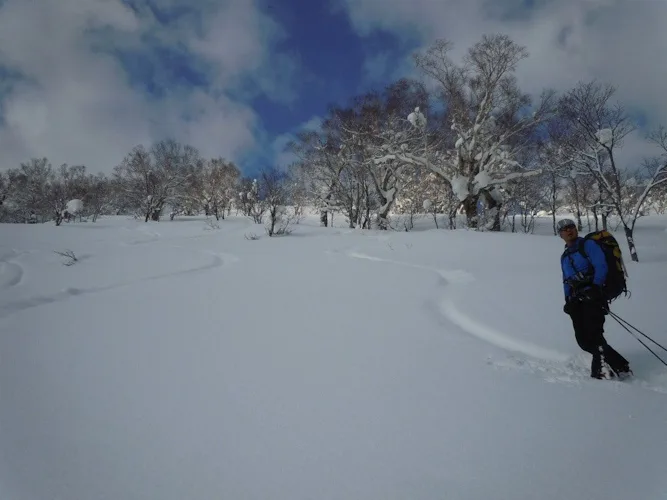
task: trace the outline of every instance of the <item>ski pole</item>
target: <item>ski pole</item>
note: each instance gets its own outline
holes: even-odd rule
[[[626,326],[622,323],[620,319],[615,314],[611,313],[612,317],[629,333],[634,337],[650,352],[664,365],[667,367],[667,363],[644,342],[638,337]],[[653,341],[650,337],[649,339]],[[660,344],[655,343],[658,345]]]
[[[626,325],[634,330],[652,342],[663,350],[667,352],[667,348],[666,348],[659,343],[625,320],[609,310],[610,315],[623,326]]]

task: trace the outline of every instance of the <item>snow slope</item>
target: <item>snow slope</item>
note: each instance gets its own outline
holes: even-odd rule
[[[257,500],[519,499],[654,500],[667,498],[667,369],[624,330],[608,318],[607,340],[630,360],[636,379],[620,383],[588,379],[589,358],[577,348],[568,318],[563,313],[559,261],[563,243],[549,233],[549,220],[540,225],[541,236],[438,230],[379,232],[317,227],[315,219],[303,222],[290,237],[247,240],[245,234],[264,233],[248,220],[233,217],[211,230],[202,217],[146,224],[118,216],[88,223],[0,226],[0,497],[4,500],[232,499]],[[614,303],[613,310],[667,346],[663,299],[667,294],[667,218],[641,219],[636,235],[641,263],[630,263],[631,298]],[[79,261],[68,267],[55,251],[73,250]]]

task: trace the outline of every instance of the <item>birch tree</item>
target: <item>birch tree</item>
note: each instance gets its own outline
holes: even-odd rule
[[[414,128],[408,117],[412,116],[413,123],[421,125],[425,117],[419,110],[428,107],[428,95],[422,84],[415,81],[403,79],[387,87],[383,93],[369,93],[357,99],[352,109],[346,111],[342,120],[345,133],[344,139],[346,148],[352,151],[356,162],[364,167],[379,203],[375,214],[377,227],[384,230],[389,227],[388,216],[400,193],[411,177],[405,172],[416,164],[410,158],[415,153],[404,154],[420,148],[423,127]],[[413,109],[417,109],[419,114],[409,112]]]
[[[596,180],[602,196],[601,207],[609,206],[613,208],[623,227],[632,261],[640,261],[634,240],[634,230],[636,222],[642,214],[642,207],[650,193],[665,182],[665,155],[644,162],[645,175],[637,175],[637,168],[630,165],[618,165],[617,152],[622,147],[624,138],[635,130],[635,126],[630,120],[622,106],[612,102],[616,89],[611,85],[605,85],[593,81],[586,83],[581,83],[561,98],[559,105],[559,114],[569,122],[570,134],[566,143],[573,159],[579,168],[592,174]],[[649,136],[650,140],[667,152],[667,137],[663,127]],[[637,182],[638,177],[643,179],[639,187]]]
[[[454,64],[449,55],[454,45],[449,41],[439,40],[423,54],[416,55],[415,60],[419,69],[436,82],[440,96],[448,110],[448,118],[456,138],[452,148],[443,154],[428,160],[425,165],[448,181],[464,206],[469,227],[478,227],[477,207],[480,200],[495,214],[490,229],[500,230],[500,207],[502,200],[497,188],[516,177],[536,174],[527,170],[516,159],[532,141],[532,131],[551,115],[555,102],[554,91],[544,91],[539,102],[529,114],[525,110],[532,107],[531,97],[520,91],[514,74],[520,61],[528,57],[527,50],[504,35],[487,35],[469,49],[461,65]]]
[[[236,165],[221,158],[215,158],[204,161],[196,162],[192,167],[185,189],[185,197],[192,203],[204,209],[207,216],[211,214],[218,220],[225,218],[225,212],[229,210],[238,190],[238,185],[241,173]]]
[[[333,143],[332,138],[323,131],[303,131],[298,133],[296,139],[289,143],[287,149],[299,159],[291,165],[292,174],[304,179],[304,187],[314,206],[320,210],[320,222],[322,226],[328,226],[330,211],[338,208],[335,198],[335,192],[344,165],[340,157],[340,147],[336,147]]]
[[[114,177],[117,182],[123,196],[131,207],[139,210],[146,223],[150,220],[159,221],[163,208],[167,203],[175,201],[183,192],[183,188],[188,177],[188,168],[200,161],[198,151],[190,146],[183,146],[174,140],[166,140],[155,143],[149,151],[140,145],[134,148],[114,170]]]

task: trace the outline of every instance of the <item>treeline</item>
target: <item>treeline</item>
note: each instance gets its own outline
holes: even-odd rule
[[[343,212],[351,226],[391,228],[390,214],[424,212],[447,215],[450,228],[456,223],[456,213],[464,213],[467,227],[497,231],[509,223],[516,231],[517,219],[524,230],[531,231],[535,214],[544,211],[554,216],[559,209],[573,210],[581,229],[583,216],[592,212],[605,228],[609,217],[614,214],[625,230],[633,259],[637,257],[632,235],[636,220],[648,209],[664,213],[667,203],[667,132],[661,126],[647,137],[663,153],[646,159],[639,165],[620,165],[617,160],[625,138],[636,129],[629,116],[614,99],[615,87],[594,81],[581,83],[559,96],[554,90],[544,90],[536,102],[519,88],[515,72],[521,60],[529,56],[526,50],[504,35],[485,36],[468,50],[460,65],[450,58],[452,43],[441,39],[423,53],[416,53],[413,61],[426,78],[425,82],[403,79],[381,90],[356,97],[346,106],[331,106],[319,130],[303,131],[289,147],[300,158],[292,167],[293,176],[302,179],[314,204],[320,208],[324,225],[330,212]]]
[[[556,212],[563,210],[573,211],[581,229],[589,213],[604,228],[612,215],[624,227],[633,259],[637,259],[632,233],[637,219],[649,211],[664,213],[667,206],[667,133],[662,126],[647,136],[660,152],[636,165],[619,165],[619,151],[636,126],[616,99],[614,86],[594,81],[581,83],[560,95],[547,88],[535,101],[519,87],[515,73],[520,62],[528,56],[527,50],[504,35],[489,35],[470,47],[460,65],[451,59],[452,44],[442,39],[413,58],[425,81],[402,79],[380,90],[355,97],[345,105],[330,105],[318,129],[301,131],[287,147],[297,158],[284,172],[271,167],[254,179],[244,178],[236,164],[222,159],[203,159],[195,148],[170,140],[158,142],[147,149],[140,145],[128,154],[110,176],[87,174],[84,166],[51,167],[46,159],[35,159],[0,175],[0,221],[15,222],[54,220],[59,225],[70,199],[82,200],[85,213],[94,218],[101,213],[132,214],[149,221],[168,215],[205,213],[223,219],[233,208],[259,222],[274,215],[273,228],[290,207],[290,217],[298,217],[304,204],[319,208],[322,224],[327,226],[335,213],[345,218],[349,227],[410,230],[414,216],[426,214],[454,229],[461,213],[466,227],[496,231],[506,228],[531,232],[536,213],[552,213],[555,233]]]
[[[195,148],[170,140],[156,142],[149,150],[140,145],[133,149],[114,170],[112,176],[88,174],[85,166],[63,165],[54,169],[46,158],[35,159],[0,174],[0,222],[41,222],[54,221],[58,226],[66,216],[90,217],[94,222],[100,214],[123,214],[134,215],[146,221],[159,221],[162,216],[179,214],[190,215],[201,213],[223,219],[234,208],[261,223],[265,214],[275,205],[288,205],[294,197],[287,175],[277,171],[267,170],[256,179],[244,178],[236,165],[221,158],[203,159]],[[80,208],[77,213],[72,213],[72,206]],[[82,203],[72,205],[72,199]]]

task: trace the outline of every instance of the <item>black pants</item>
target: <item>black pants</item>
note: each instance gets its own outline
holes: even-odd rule
[[[629,362],[608,344],[604,337],[604,325],[606,312],[603,307],[605,305],[594,301],[584,301],[571,303],[570,315],[573,324],[576,340],[581,349],[592,354],[591,377],[602,378],[602,363],[603,359],[615,373],[626,373],[629,369]]]

